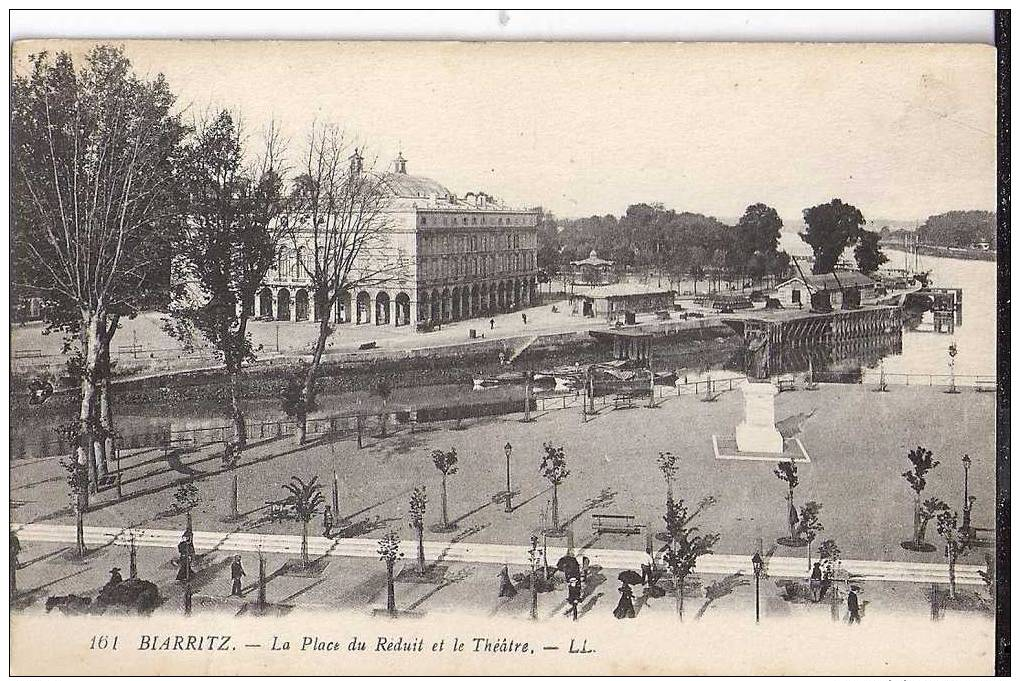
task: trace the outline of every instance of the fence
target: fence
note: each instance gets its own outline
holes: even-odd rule
[[[924,386],[933,387],[947,387],[954,384],[958,387],[975,387],[981,389],[994,390],[997,384],[997,379],[996,375],[978,374],[931,374],[917,373],[883,372],[879,370],[866,370],[868,371],[842,373],[815,371],[813,377],[816,382],[849,383],[858,383],[872,385],[878,385],[884,381],[888,385]]]

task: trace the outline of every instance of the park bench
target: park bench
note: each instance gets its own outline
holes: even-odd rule
[[[997,383],[995,380],[987,379],[975,381],[975,388],[977,392],[995,392],[997,388]]]
[[[659,310],[655,312],[656,317],[661,320],[669,320],[672,316],[668,310]]]
[[[267,500],[266,502],[268,520],[274,523],[280,521],[288,520],[288,515],[284,500]]]
[[[42,358],[42,353],[40,349],[28,349],[26,350],[17,350],[13,351],[13,358],[17,359],[28,358]]]
[[[639,534],[644,530],[644,525],[636,522],[636,516],[632,515],[610,514],[592,514],[592,525],[593,531],[597,534],[609,533],[630,535],[631,534]]]
[[[360,350],[365,350],[376,349],[377,343],[373,341],[372,342],[368,342],[360,344],[358,348]]]
[[[797,390],[793,379],[777,379],[777,387],[780,393],[781,392]]]

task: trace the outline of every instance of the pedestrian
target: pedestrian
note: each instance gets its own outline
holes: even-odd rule
[[[489,322],[490,324],[490,330],[494,329],[494,323],[495,325],[494,318],[490,318]]]
[[[14,530],[10,530],[9,558],[10,592],[12,596],[16,593],[16,575],[17,569],[21,566],[18,557],[21,551],[20,542]]]
[[[618,619],[629,618],[633,618],[636,616],[633,603],[633,591],[627,583],[623,582],[619,589],[621,596],[617,606],[613,612],[614,616]]]
[[[191,530],[185,530],[181,541],[178,545],[179,559],[179,568],[176,581],[187,581],[194,575],[193,566],[193,560],[195,556],[195,551],[193,543],[193,535]]]
[[[327,538],[331,538],[332,530],[334,526],[334,515],[330,505],[326,505],[323,512],[323,536]]]
[[[235,555],[231,565],[231,575],[232,585],[231,596],[242,596],[242,590],[241,583],[242,577],[246,574],[243,569],[240,555]]]
[[[831,566],[827,566],[822,576],[819,595],[819,600],[824,599],[830,588],[832,588],[832,570]]]
[[[849,620],[848,624],[861,623],[860,605],[859,602],[858,593],[859,587],[855,585],[851,585],[847,598],[847,604]]]
[[[517,589],[514,587],[510,578],[508,566],[504,565],[499,573],[500,581],[499,597],[514,598],[517,594]]]
[[[582,599],[582,593],[581,584],[579,576],[573,575],[569,579],[567,584],[568,590],[567,602],[570,606],[569,613],[572,614],[572,618],[576,621],[578,616],[578,606]]]
[[[522,313],[522,320],[524,325],[527,325],[527,317],[526,313]]]
[[[813,602],[819,602],[821,598],[822,574],[820,562],[815,562],[810,574],[809,583]]]
[[[642,576],[642,584],[646,586],[650,586],[654,585],[654,573],[652,567],[652,554],[647,551],[641,566]]]
[[[106,586],[114,586],[124,582],[119,568],[115,567],[110,570],[110,577],[108,581]]]

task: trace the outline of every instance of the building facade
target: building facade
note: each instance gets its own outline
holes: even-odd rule
[[[486,193],[469,192],[461,198],[433,179],[407,174],[407,161],[399,155],[391,172],[375,173],[386,193],[382,211],[386,226],[381,242],[366,250],[364,258],[353,266],[352,279],[361,279],[360,273],[387,270],[377,285],[368,284],[344,293],[330,313],[336,323],[387,325],[425,330],[442,323],[505,312],[530,306],[536,301],[538,268],[536,259],[538,211],[509,208]],[[327,313],[316,305],[301,260],[314,257],[309,247],[287,248],[266,280],[255,302],[255,317],[264,320],[312,321]],[[361,158],[355,153],[351,164],[360,171]]]

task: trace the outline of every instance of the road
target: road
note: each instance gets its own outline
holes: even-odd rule
[[[948,570],[946,564],[895,561],[844,560],[841,564],[851,577],[863,581],[881,581],[923,583],[948,583]],[[249,552],[300,555],[301,535],[268,535],[247,533],[194,531],[194,546],[198,551]],[[425,541],[425,551],[427,559],[466,563],[526,565],[529,546],[515,545]],[[133,538],[136,546],[175,549],[181,538],[180,531],[140,528],[87,527],[85,531],[85,544],[92,548],[108,545],[128,546]],[[316,535],[307,539],[311,556],[377,558],[378,541],[372,539],[348,538],[331,540]],[[39,542],[75,545],[75,527],[71,525],[12,524],[21,542]],[[639,569],[645,555],[637,550],[577,549],[574,554],[586,556],[594,563],[610,569]],[[701,574],[751,574],[750,555],[712,554],[699,558],[697,572]],[[766,569],[770,578],[804,578],[808,574],[806,557],[771,557]],[[984,566],[960,563],[956,568],[957,585],[984,585],[979,571]],[[553,564],[565,548],[550,546],[548,560]],[[405,546],[413,546],[411,540],[405,540]]]

